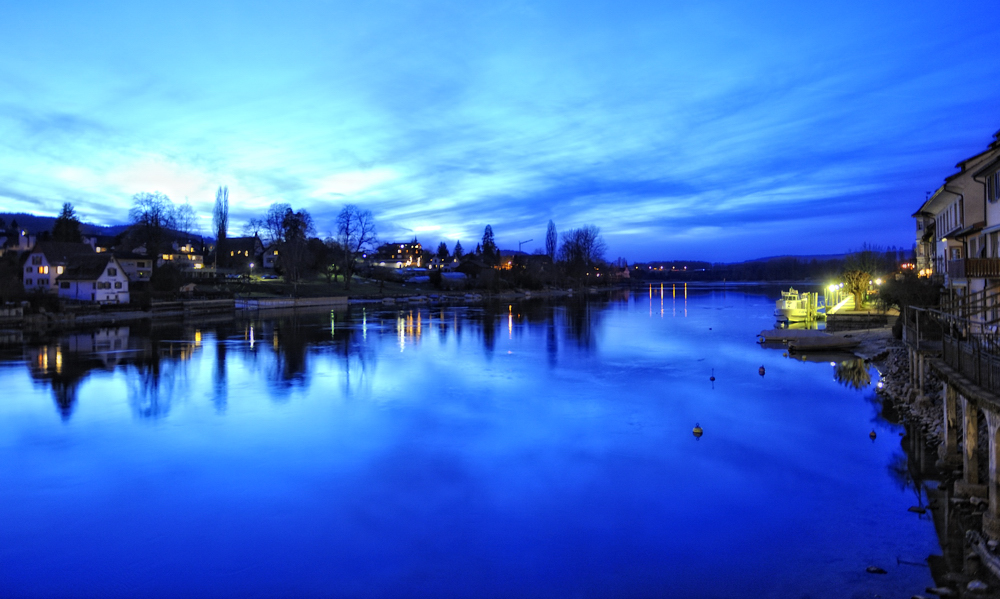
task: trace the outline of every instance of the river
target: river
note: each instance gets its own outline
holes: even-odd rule
[[[801,361],[755,345],[755,334],[772,326],[775,289],[671,289],[617,294],[608,297],[450,307],[353,305],[346,311],[247,316],[216,323],[177,323],[98,329],[7,344],[0,357],[0,597],[262,597],[277,596],[398,597],[908,597],[934,584],[925,559],[941,552],[930,516],[907,511],[926,499],[907,478],[901,427],[883,420],[873,391],[879,372],[852,360]]]

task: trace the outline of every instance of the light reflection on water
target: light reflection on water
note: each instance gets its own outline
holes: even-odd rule
[[[926,569],[897,566],[897,559],[918,563],[938,551],[932,525],[905,510],[922,496],[913,481],[901,480],[899,429],[879,418],[866,366],[849,360],[804,363],[755,346],[755,334],[772,327],[773,299],[752,292],[689,290],[680,286],[595,301],[529,302],[463,307],[357,305],[346,311],[245,318],[216,324],[113,328],[50,339],[4,352],[0,373],[0,462],[0,562],[0,595],[117,596],[153,595],[458,596],[830,596],[913,593],[933,583]],[[881,578],[863,572],[873,563],[891,571]],[[690,432],[696,421],[705,429],[699,441]]]

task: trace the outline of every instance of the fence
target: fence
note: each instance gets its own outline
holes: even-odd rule
[[[904,310],[904,340],[911,348],[926,352],[939,352],[944,363],[967,378],[978,386],[995,394],[1000,394],[1000,334],[996,326],[933,309],[909,307]]]

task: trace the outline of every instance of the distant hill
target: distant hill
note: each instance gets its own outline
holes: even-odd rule
[[[13,221],[17,221],[19,227],[31,233],[40,233],[44,231],[51,231],[56,218],[52,217],[41,216],[24,213],[0,213],[0,218],[9,225]],[[81,232],[86,235],[100,235],[115,236],[127,229],[128,225],[102,226],[81,222]]]
[[[846,253],[840,254],[808,255],[786,255],[765,257],[734,263],[732,264],[744,264],[782,260],[795,259],[801,261],[811,262],[813,260],[820,262],[824,261],[839,260],[844,260],[850,254]]]

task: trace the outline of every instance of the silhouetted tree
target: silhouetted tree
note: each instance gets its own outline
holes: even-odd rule
[[[288,207],[282,221],[283,233],[283,240],[279,247],[279,258],[286,280],[293,283],[297,283],[307,269],[311,259],[308,246],[308,237],[314,230],[313,220],[307,211],[303,210],[296,212]]]
[[[146,245],[147,255],[154,257],[162,253],[162,247],[165,242],[165,236],[167,231],[175,228],[174,205],[168,197],[160,192],[141,192],[133,196],[133,205],[129,212],[129,217],[137,235]],[[156,264],[155,258],[152,264]]]
[[[447,260],[449,256],[449,251],[445,242],[441,242],[438,247],[437,253],[437,257],[442,260]]]
[[[337,239],[343,250],[343,265],[342,270],[345,283],[345,289],[349,289],[351,280],[355,271],[357,256],[367,249],[373,248],[377,243],[377,237],[373,214],[370,210],[364,210],[353,204],[349,204],[343,207],[337,218]]]
[[[62,211],[55,221],[52,231],[52,239],[56,241],[78,243],[82,241],[82,237],[80,227],[80,222],[71,203],[63,203]]]
[[[193,233],[197,223],[196,213],[188,201],[180,205],[175,208],[175,226],[177,230],[187,233]]]
[[[600,229],[593,225],[588,225],[563,234],[563,241],[559,253],[561,260],[565,262],[572,268],[578,269],[593,266],[603,261],[606,245],[600,233]]]
[[[545,244],[545,251],[553,261],[556,259],[558,237],[554,223],[551,219],[548,223]]]
[[[490,225],[486,225],[480,246],[483,259],[486,264],[490,266],[495,266],[499,261],[499,256],[492,229]]]
[[[460,260],[464,254],[462,246],[459,239],[457,240],[452,254],[456,260]]]
[[[287,211],[291,209],[290,205],[286,203],[273,203],[268,209],[263,225],[267,238],[269,244],[276,244],[280,245],[284,240],[284,218]]]

